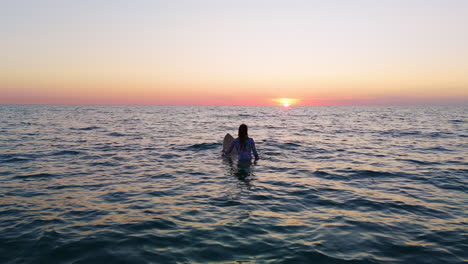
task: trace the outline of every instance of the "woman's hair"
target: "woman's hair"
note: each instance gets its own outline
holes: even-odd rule
[[[238,135],[240,143],[241,146],[245,146],[246,142],[247,142],[248,134],[248,129],[247,125],[243,124],[242,124],[239,126]]]

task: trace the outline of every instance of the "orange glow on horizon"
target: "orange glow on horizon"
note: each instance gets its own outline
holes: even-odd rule
[[[290,98],[276,98],[278,99],[273,99],[273,101],[284,107],[288,107],[291,106],[295,104],[299,101],[298,99]]]

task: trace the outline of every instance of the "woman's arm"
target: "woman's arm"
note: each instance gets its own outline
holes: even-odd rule
[[[256,161],[257,160],[259,159],[259,156],[256,149],[255,143],[253,139],[251,139],[251,141],[252,145],[251,143],[253,153]]]

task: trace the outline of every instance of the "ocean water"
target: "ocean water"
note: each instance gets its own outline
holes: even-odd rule
[[[384,107],[196,107],[156,106],[43,106],[0,105],[0,263],[463,263],[468,261],[467,211],[468,155],[468,106]],[[227,132],[236,135],[240,123],[249,125],[249,134],[256,142],[261,159],[249,166],[239,166],[235,159],[221,158],[222,139]]]

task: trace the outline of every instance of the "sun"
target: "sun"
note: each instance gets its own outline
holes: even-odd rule
[[[298,99],[290,98],[277,98],[272,100],[274,101],[280,105],[284,107],[288,107],[293,105],[293,104],[297,103]]]

